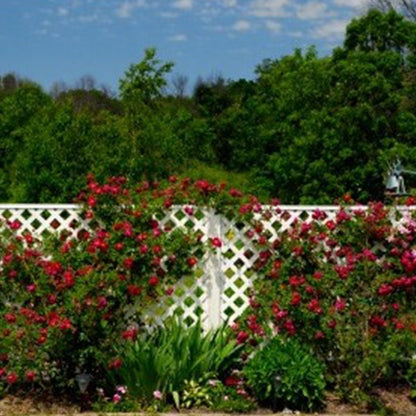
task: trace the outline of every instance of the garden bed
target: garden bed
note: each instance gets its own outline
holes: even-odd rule
[[[102,412],[87,412],[79,413],[79,407],[67,401],[59,401],[52,397],[39,397],[35,398],[25,397],[26,398],[10,396],[0,400],[0,416],[41,415],[52,415],[56,416],[61,415],[91,415],[98,416],[106,414]],[[380,402],[385,408],[387,414],[405,416],[412,416],[416,415],[416,404],[409,399],[410,389],[402,387],[391,390],[378,390],[377,393]],[[355,416],[364,414],[371,415],[371,413],[367,413],[362,409],[341,403],[335,396],[327,395],[326,406],[325,410],[321,413],[313,413],[314,415],[325,416]],[[225,414],[230,415],[230,413],[216,413],[208,411],[205,409],[188,410],[184,409],[180,413],[188,414],[195,414],[202,416],[211,414],[220,415]],[[252,415],[259,416],[266,415],[268,416],[272,414],[272,410],[260,408],[246,415],[248,416]],[[144,414],[139,412],[135,413],[109,413],[109,415],[121,415],[126,416]],[[288,412],[276,413],[279,414],[300,414],[299,412]],[[163,413],[163,415],[176,415],[179,413],[175,411],[170,413]]]
[[[141,411],[164,412],[176,409],[204,412],[264,413],[258,406],[279,411],[287,408],[343,415],[382,410],[386,414],[416,415],[416,409],[408,397],[416,397],[416,211],[393,211],[378,202],[364,208],[351,205],[350,197],[337,211],[330,214],[318,209],[304,217],[298,217],[287,230],[278,228],[288,221],[290,214],[278,205],[261,206],[257,199],[201,181],[191,184],[185,179],[179,183],[175,177],[164,190],[159,184],[128,188],[124,178],[114,178],[100,186],[91,176],[87,193],[83,193],[84,207],[81,217],[89,221],[88,230],[39,238],[24,230],[20,221],[12,218],[0,234],[0,295],[0,384],[0,414],[73,414],[79,411],[80,394],[85,396],[84,408],[103,413]],[[235,297],[234,306],[248,306],[222,326],[206,320],[200,300],[208,290],[190,290],[203,272],[222,258],[226,270],[221,274],[225,288],[231,275],[255,277],[248,288],[242,278],[223,292]],[[226,221],[234,221],[232,231],[193,230],[200,208],[208,206]],[[182,301],[194,311],[182,309],[169,319],[161,306],[166,301],[171,307]],[[326,394],[329,389],[341,400],[361,407],[347,407]],[[182,226],[177,225],[166,212],[173,207],[179,208],[174,217]],[[239,260],[233,260],[236,249],[240,254]],[[69,397],[68,403],[55,400]]]

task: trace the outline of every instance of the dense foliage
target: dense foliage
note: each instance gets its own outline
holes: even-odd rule
[[[308,218],[298,217],[287,230],[279,230],[281,223],[288,219],[288,212],[274,200],[272,205],[262,205],[257,198],[221,184],[171,177],[164,183],[144,181],[132,186],[124,177],[112,177],[103,185],[90,175],[87,186],[77,197],[83,205],[84,225],[75,222],[64,234],[38,240],[26,231],[21,235],[19,221],[7,221],[0,235],[0,257],[2,269],[0,280],[0,392],[36,391],[75,392],[77,376],[87,373],[94,381],[90,391],[98,408],[131,410],[138,406],[161,410],[168,403],[177,407],[208,406],[218,409],[243,411],[253,409],[252,395],[261,404],[277,408],[315,409],[322,404],[325,385],[345,400],[369,404],[376,388],[408,383],[415,388],[414,354],[416,347],[415,285],[416,281],[416,223],[414,210],[392,210],[378,202],[365,207],[353,205],[349,194],[333,217],[318,209]],[[174,285],[181,278],[196,279],[210,263],[197,264],[210,252],[218,259],[229,233],[223,236],[204,235],[193,227],[193,219],[207,209],[230,219],[244,235],[238,243],[250,266],[247,273],[255,278],[249,292],[249,309],[231,327],[232,332],[221,330],[203,335],[198,325],[188,330],[174,322],[149,333],[158,301],[182,290]],[[182,219],[180,227],[165,216],[171,207],[179,210]],[[408,198],[407,204],[414,204],[415,198]],[[237,351],[242,359],[234,361]]]
[[[75,375],[88,372],[98,381],[104,377],[106,368],[117,369],[123,362],[116,354],[116,345],[124,339],[135,339],[143,325],[145,311],[162,296],[173,293],[172,285],[181,277],[193,274],[201,254],[199,236],[186,230],[175,229],[161,222],[164,211],[177,191],[177,196],[204,193],[200,187],[192,185],[189,181],[179,182],[166,189],[144,183],[131,189],[123,177],[113,177],[103,186],[90,177],[87,189],[79,195],[85,206],[85,218],[89,227],[72,233],[70,229],[60,235],[40,241],[27,232],[22,237],[19,232],[21,224],[17,221],[10,222],[0,238],[0,252],[2,267],[0,282],[0,331],[2,338],[0,345],[0,377],[10,385],[26,381],[42,385],[46,389],[65,390],[74,385]]]
[[[219,377],[223,378],[235,366],[240,354],[242,347],[237,345],[223,327],[203,334],[201,324],[196,324],[188,328],[176,321],[166,321],[164,328],[157,328],[152,332],[143,334],[132,342],[128,340],[119,347],[118,354],[123,361],[123,365],[114,377],[119,384],[127,386],[130,396],[145,405],[150,405],[154,399],[153,392],[161,391],[163,402],[176,403],[177,407],[183,406],[190,407],[195,397],[188,392],[181,401],[179,394],[192,387],[196,390],[196,383],[200,384]],[[199,405],[209,404],[203,402]]]
[[[172,63],[158,60],[155,49],[148,49],[140,62],[131,65],[120,80],[119,95],[115,97],[94,88],[94,82],[86,80],[73,89],[55,88],[51,96],[33,83],[9,74],[0,78],[0,198],[4,201],[27,202],[71,202],[89,170],[102,179],[114,174],[124,175],[134,180],[165,178],[172,172],[215,180],[223,178],[245,190],[255,191],[257,195],[277,196],[285,203],[332,203],[334,198],[348,192],[358,201],[379,200],[383,197],[383,177],[390,162],[399,155],[408,169],[416,167],[414,139],[416,129],[415,72],[416,24],[393,11],[386,13],[371,9],[364,17],[353,20],[347,28],[344,45],[335,49],[330,56],[319,58],[313,48],[276,59],[267,59],[257,66],[255,80],[225,80],[220,77],[199,81],[190,97],[184,94],[186,79],[176,76],[169,85]]]
[[[279,338],[273,338],[264,348],[257,352],[249,361],[244,370],[249,385],[260,403],[275,410],[282,410],[286,408],[309,411],[322,407],[324,396],[325,383],[323,367],[322,363],[295,339],[284,340]]]
[[[247,315],[235,327],[237,340],[255,346],[271,336],[279,335],[284,338],[296,338],[304,345],[310,347],[326,366],[326,381],[345,399],[358,402],[370,401],[376,386],[390,386],[405,382],[413,357],[416,345],[415,285],[416,281],[415,240],[416,223],[412,215],[403,211],[400,225],[395,224],[395,218],[386,206],[378,202],[365,208],[344,206],[340,208],[334,219],[329,219],[325,213],[317,209],[310,220],[298,220],[290,229],[273,236],[268,229],[262,227],[261,216],[253,224],[253,230],[249,232],[261,254],[255,266],[257,276]],[[275,217],[277,221],[285,217],[285,212],[277,208],[263,213],[267,219]]]

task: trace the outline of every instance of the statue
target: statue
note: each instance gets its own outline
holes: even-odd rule
[[[386,182],[386,193],[394,195],[406,195],[406,191],[404,181],[402,174],[403,172],[414,173],[414,172],[407,171],[403,170],[403,168],[400,160],[398,158],[389,169],[388,176]]]

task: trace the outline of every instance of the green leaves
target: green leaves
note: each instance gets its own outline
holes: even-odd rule
[[[120,79],[119,84],[121,97],[123,101],[130,107],[135,105],[133,101],[138,101],[146,105],[151,105],[153,100],[161,96],[161,90],[167,83],[165,77],[173,67],[173,62],[162,63],[156,56],[156,48],[147,48],[143,60],[136,64],[132,64],[126,72],[124,78]]]
[[[134,342],[128,342],[119,348],[119,353],[124,363],[119,372],[120,381],[128,386],[130,393],[139,400],[148,403],[152,401],[154,391],[159,390],[177,403],[174,392],[183,392],[187,381],[205,379],[223,374],[233,366],[241,348],[229,339],[228,333],[222,328],[203,334],[200,323],[188,328],[184,327],[176,319],[166,323],[164,328],[158,328],[152,333],[144,334]]]
[[[323,365],[308,351],[300,345],[296,339],[285,340],[275,337],[266,346],[255,354],[244,368],[247,382],[260,402],[277,410],[287,407],[293,410],[315,410],[322,405],[325,386]]]

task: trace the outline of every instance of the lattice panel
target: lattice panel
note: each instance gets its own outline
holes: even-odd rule
[[[332,206],[317,207],[309,206],[279,206],[277,207],[266,207],[265,210],[269,219],[265,222],[264,217],[264,212],[256,214],[255,218],[262,222],[264,229],[269,233],[269,240],[273,240],[278,234],[291,228],[295,221],[305,222],[309,222],[313,221],[313,215],[317,209],[326,213],[326,218],[323,222],[334,219],[338,210],[338,207]]]
[[[66,229],[71,235],[82,229],[88,228],[88,224],[79,215],[79,207],[75,205],[30,205],[24,204],[12,206],[0,204],[0,221],[4,222],[20,224],[20,228],[16,231],[19,235],[29,232],[35,236],[42,237],[55,232],[60,232]]]
[[[246,236],[250,228],[245,224],[237,224],[227,219],[223,218],[221,223],[223,232],[222,239],[223,243],[222,252],[222,268],[223,282],[221,298],[221,317],[223,321],[233,322],[242,314],[248,305],[249,295],[249,291],[252,286],[254,276],[252,272],[252,267],[258,256],[257,250],[253,245],[251,239]]]
[[[219,237],[223,243],[221,248],[206,252],[201,259],[193,277],[185,276],[176,286],[172,295],[166,297],[155,307],[148,311],[146,318],[149,325],[160,324],[169,316],[177,313],[186,324],[191,324],[200,319],[204,328],[214,327],[226,321],[232,322],[241,315],[248,306],[250,289],[256,276],[253,271],[253,265],[259,257],[259,253],[247,234],[250,228],[247,224],[237,223],[225,217],[220,217],[212,210],[195,207],[173,206],[164,218],[158,218],[162,226],[174,229],[179,228],[201,234],[202,241],[206,242],[215,237]],[[72,234],[82,229],[88,228],[88,224],[80,218],[78,205],[0,204],[0,221],[12,223],[16,221],[22,226],[16,231],[20,234],[28,231],[41,238],[48,234],[65,230]],[[306,222],[312,221],[314,212],[318,209],[327,215],[323,222],[334,220],[339,207],[331,206],[280,206],[278,207],[265,207],[262,213],[256,214],[255,219],[261,222],[270,242],[280,233],[292,227],[295,221]],[[412,220],[409,213],[416,207],[398,207],[392,214],[391,220],[399,227],[405,227]],[[367,207],[355,207],[361,210]],[[376,249],[384,250],[381,246]]]
[[[199,262],[199,265],[195,271],[195,277],[186,276],[178,282],[174,289],[173,294],[162,299],[157,306],[148,311],[145,318],[149,325],[161,325],[165,319],[173,315],[179,316],[182,321],[189,325],[201,320],[203,327],[208,328],[209,326],[207,310],[209,282],[209,275],[207,274],[205,265],[208,259],[206,254]],[[202,241],[206,241],[208,237],[208,217],[206,212],[199,208],[195,207],[173,206],[170,210],[169,214],[164,217],[159,219],[161,226],[173,229],[177,228],[194,232],[200,233],[202,237]]]

